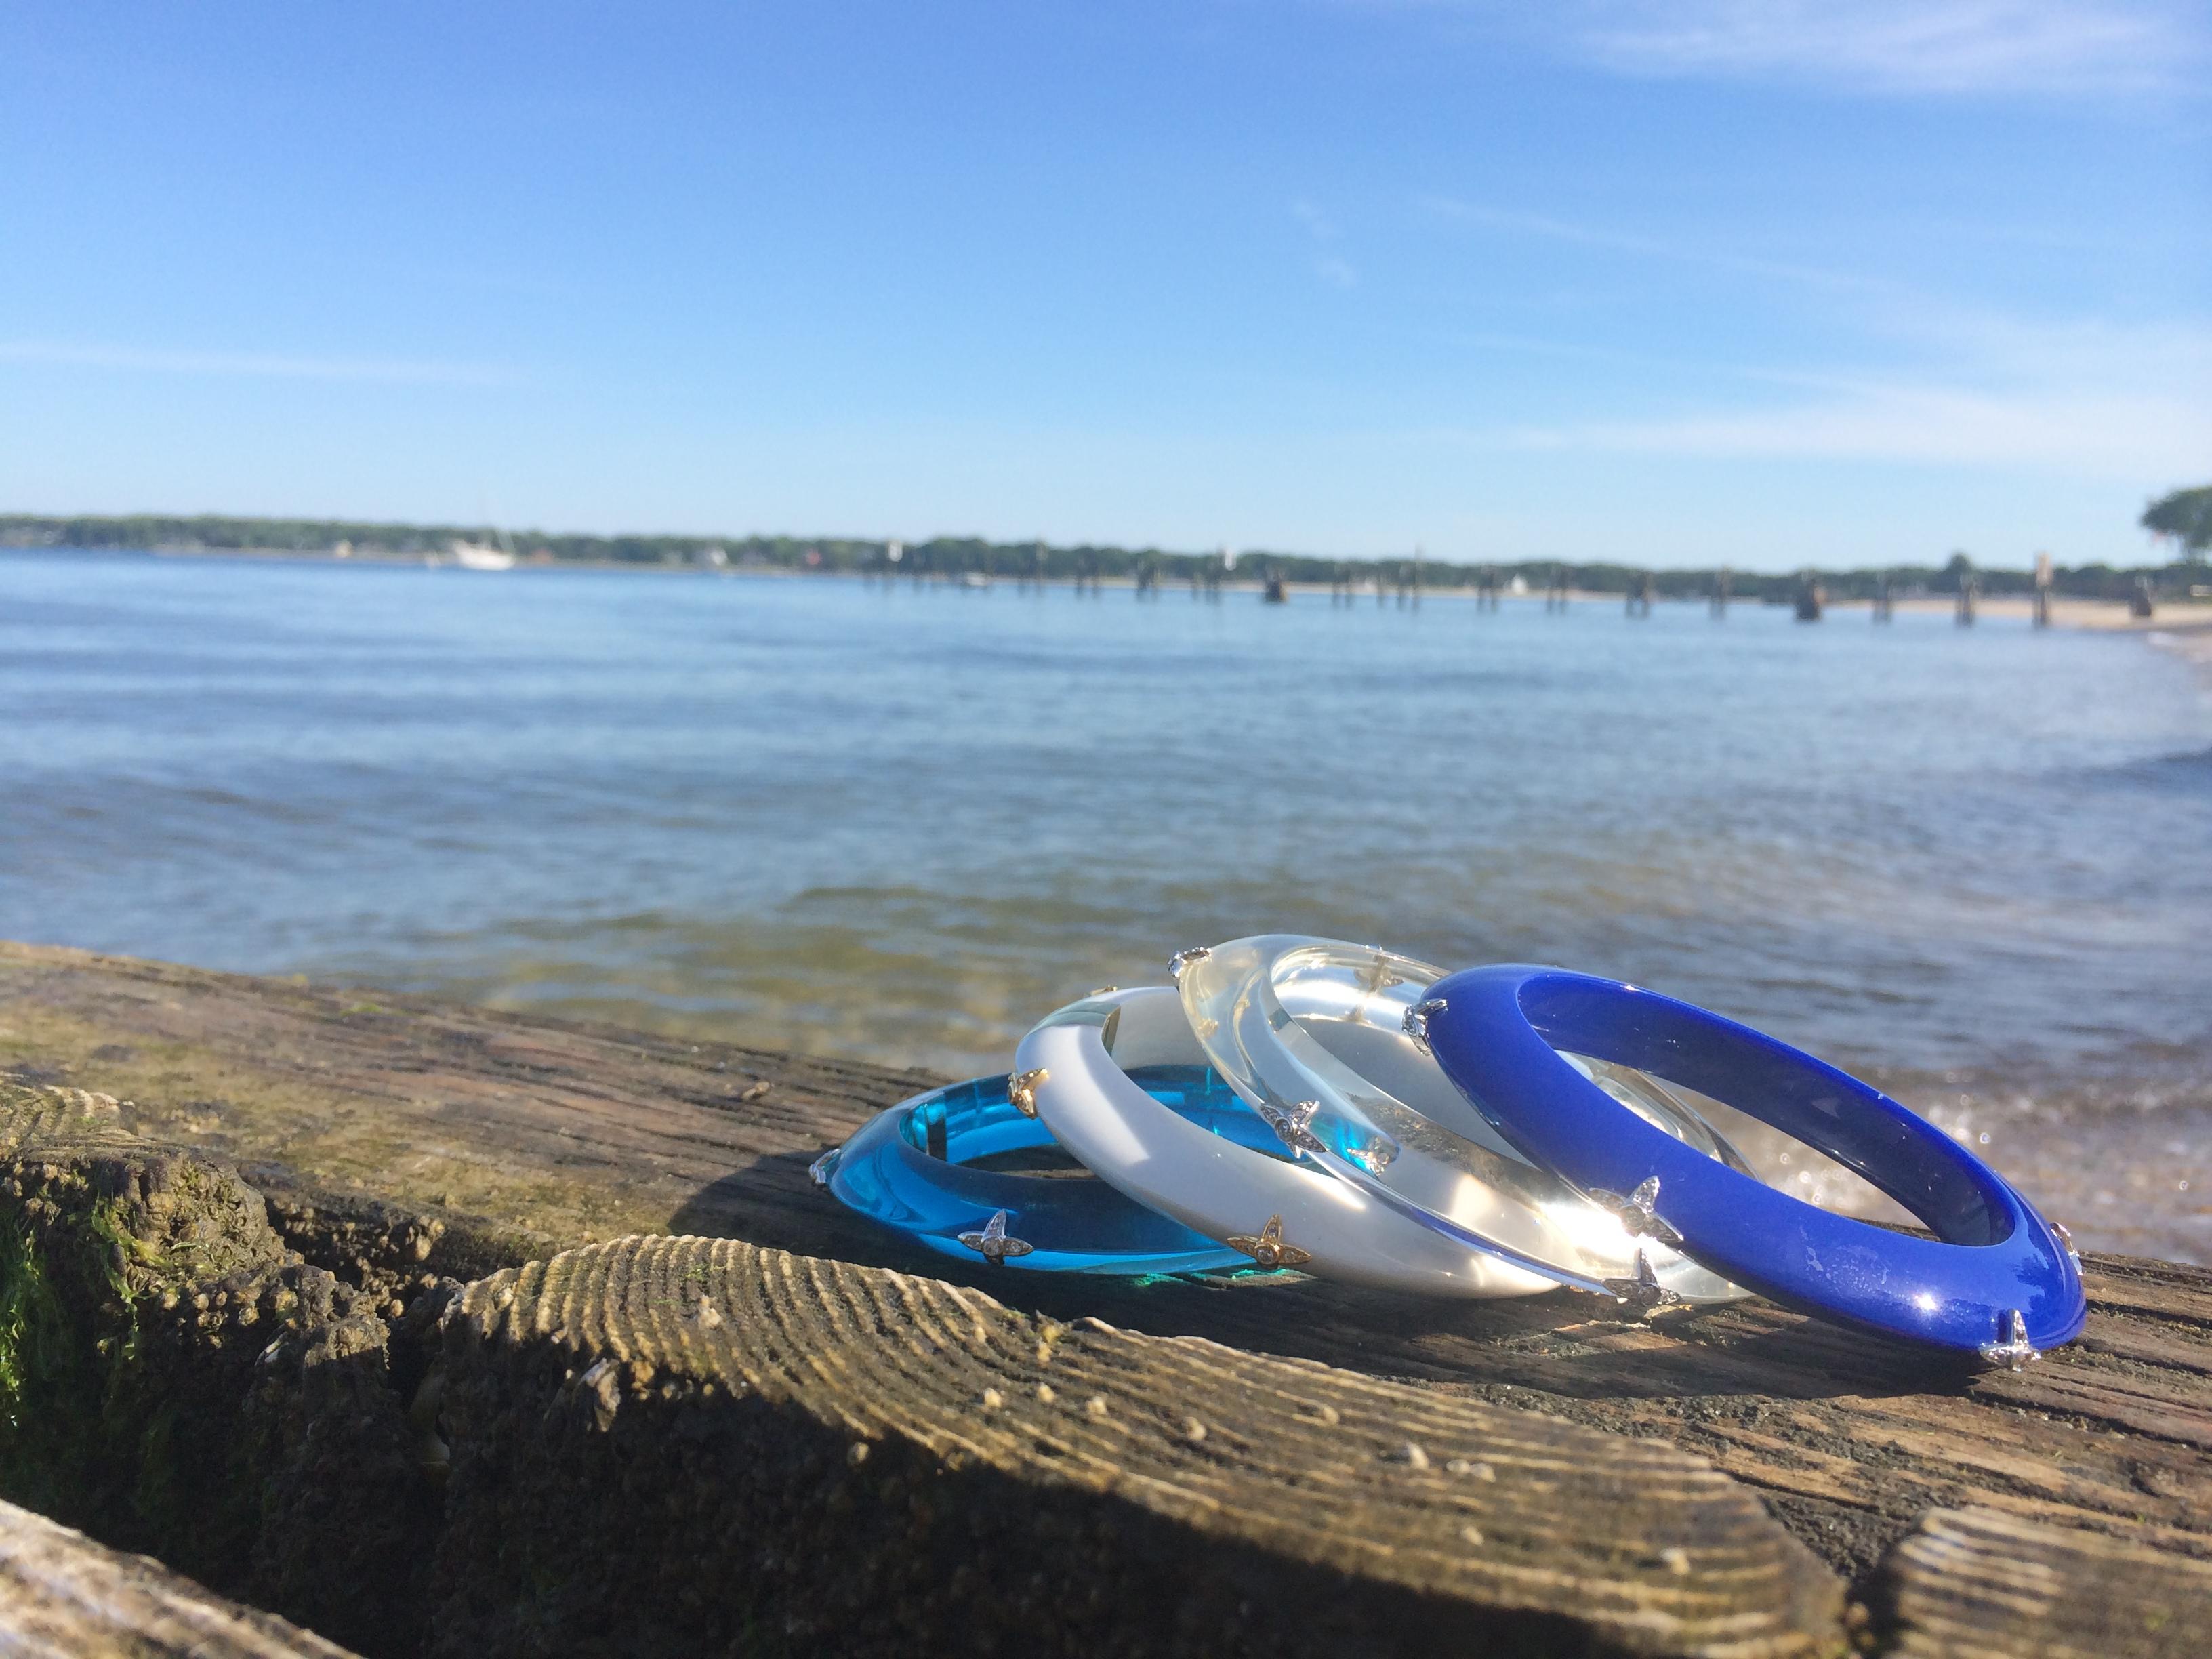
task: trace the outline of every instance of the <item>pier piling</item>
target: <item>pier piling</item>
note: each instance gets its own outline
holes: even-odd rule
[[[1795,605],[1795,618],[1801,623],[1817,623],[1822,619],[1826,598],[1824,588],[1819,580],[1816,573],[1808,570],[1801,574]]]

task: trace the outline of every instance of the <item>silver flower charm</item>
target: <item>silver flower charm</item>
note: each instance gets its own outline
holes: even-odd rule
[[[2064,1224],[2054,1221],[2050,1224],[2052,1231],[2066,1249],[2077,1272],[2082,1269],[2082,1258],[2069,1231]]]
[[[1682,1297],[1661,1284],[1645,1251],[1640,1247],[1636,1253],[1632,1278],[1604,1280],[1605,1287],[1619,1301],[1644,1314],[1683,1302]]]
[[[1194,947],[1177,951],[1169,961],[1168,969],[1171,981],[1179,982],[1184,970],[1190,963],[1209,957],[1212,952],[1209,947]]]
[[[1022,1256],[1031,1253],[1034,1247],[1030,1243],[1009,1236],[1006,1229],[1010,1212],[1002,1209],[996,1212],[979,1231],[964,1232],[958,1235],[958,1243],[979,1253],[993,1266],[1001,1265],[1006,1258]]]
[[[1286,1109],[1270,1103],[1261,1103],[1256,1109],[1259,1115],[1296,1156],[1323,1151],[1322,1144],[1309,1127],[1319,1107],[1319,1102],[1310,1099]]]
[[[1656,1212],[1655,1207],[1660,1189],[1658,1176],[1647,1177],[1627,1197],[1603,1189],[1592,1189],[1590,1199],[1616,1217],[1632,1237],[1648,1237],[1669,1249],[1679,1249],[1683,1241],[1679,1232]]]
[[[1395,1158],[1400,1149],[1395,1143],[1380,1136],[1364,1146],[1349,1150],[1346,1155],[1351,1161],[1375,1175],[1381,1175]]]
[[[2019,1310],[2012,1310],[2000,1319],[2001,1340],[1981,1345],[1978,1351],[1982,1358],[1990,1364],[2002,1364],[2018,1372],[2028,1363],[2042,1357],[2027,1339],[2023,1315]]]
[[[1431,1050],[1427,1030],[1428,1020],[1431,1015],[1444,1009],[1447,1005],[1443,1000],[1427,999],[1407,1009],[1401,1023],[1401,1030],[1424,1054],[1430,1054]]]
[[[1270,1268],[1297,1267],[1312,1260],[1310,1253],[1284,1240],[1281,1215],[1272,1215],[1258,1236],[1233,1236],[1224,1241],[1230,1247],[1250,1257],[1261,1266]]]
[[[1358,973],[1356,982],[1362,990],[1372,995],[1407,981],[1390,967],[1387,954],[1376,947],[1373,963]]]

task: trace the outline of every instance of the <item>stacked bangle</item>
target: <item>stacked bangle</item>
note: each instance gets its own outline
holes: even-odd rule
[[[1625,1194],[1632,1225],[1693,1257],[1717,1273],[1805,1313],[1869,1331],[2015,1364],[2080,1334],[2086,1313],[2078,1263],[2063,1236],[1968,1149],[1878,1091],[1805,1053],[1700,1008],[1625,984],[1554,969],[1503,965],[1454,974],[1435,983],[1409,1018],[1448,1076],[1508,1141],[1585,1192]],[[1562,1049],[1650,1071],[1753,1115],[1844,1164],[1911,1211],[1937,1235],[1934,1240],[1903,1234],[1816,1208],[1683,1144],[1627,1110],[1566,1064]]]
[[[1053,1138],[1105,1181],[1141,1204],[1230,1245],[1263,1267],[1296,1267],[1324,1277],[1378,1287],[1462,1297],[1519,1297],[1552,1288],[1553,1280],[1421,1224],[1366,1191],[1292,1155],[1275,1133],[1249,1110],[1204,1125],[1165,1108],[1135,1081],[1149,1066],[1206,1063],[1173,988],[1152,987],[1095,995],[1062,1009],[1033,1029],[1018,1047],[1016,1066]]]
[[[1248,1267],[1246,1257],[1079,1173],[1012,1173],[980,1164],[1054,1149],[1050,1134],[1012,1097],[1006,1076],[977,1078],[913,1097],[879,1114],[811,1166],[812,1178],[846,1205],[944,1255],[1032,1271],[1139,1276]],[[1202,1065],[1146,1073],[1133,1086],[1170,1116],[1187,1109],[1201,1123],[1224,1114],[1250,1116]]]
[[[1134,1276],[1293,1267],[1353,1285],[1462,1299],[1519,1297],[1564,1285],[1648,1308],[1730,1301],[1753,1293],[1843,1326],[2016,1366],[2080,1334],[2086,1316],[2079,1259],[2067,1237],[1969,1150],[1881,1092],[1808,1054],[1706,1011],[1620,982],[1554,969],[1504,966],[1450,973],[1377,948],[1292,935],[1263,935],[1179,955],[1175,985],[1097,992],[1042,1019],[1018,1044],[1013,1073],[933,1090],[883,1112],[812,1166],[813,1178],[848,1206],[945,1255],[1032,1271]],[[1856,1172],[1926,1224],[1930,1239],[1820,1210],[1759,1180],[1707,1113],[1743,1111]]]
[[[1632,1235],[1619,1218],[1513,1149],[1471,1106],[1404,1027],[1405,1018],[1444,970],[1376,948],[1292,934],[1244,939],[1177,957],[1177,985],[1190,1030],[1230,1086],[1276,1129],[1286,1146],[1393,1209],[1465,1246],[1492,1254],[1561,1285],[1650,1303],[1735,1301],[1748,1293],[1666,1246]],[[1704,1153],[1748,1171],[1739,1154],[1690,1104],[1642,1073],[1589,1061],[1571,1061],[1629,1110]]]

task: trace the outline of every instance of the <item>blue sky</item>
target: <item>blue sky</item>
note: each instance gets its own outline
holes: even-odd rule
[[[2212,478],[2212,33],[2202,6],[2156,0],[1564,1],[1545,7],[1423,0],[733,5],[137,5],[15,0],[0,19],[0,507],[43,511],[191,510],[471,520],[580,529],[1022,537],[1463,558],[1600,557],[1763,568],[1943,558],[2138,562],[2150,550],[2133,521],[2149,494]]]

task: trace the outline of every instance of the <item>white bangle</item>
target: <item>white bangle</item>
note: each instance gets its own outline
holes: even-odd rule
[[[1099,994],[1051,1014],[1021,1041],[1014,1064],[1020,1091],[1064,1149],[1120,1191],[1271,1267],[1296,1267],[1327,1278],[1420,1294],[1488,1298],[1533,1294],[1553,1288],[1554,1281],[1444,1235],[1360,1188],[1283,1154],[1258,1123],[1249,1146],[1182,1117],[1133,1082],[1123,1068],[1207,1064],[1174,988],[1152,987]]]
[[[1295,935],[1266,935],[1178,956],[1176,976],[1182,1005],[1194,1036],[1224,1079],[1297,1152],[1386,1206],[1565,1285],[1651,1305],[1732,1301],[1750,1294],[1662,1243],[1635,1237],[1620,1217],[1513,1150],[1449,1081],[1408,1028],[1407,1018],[1444,970],[1377,948]],[[1679,1093],[1644,1073],[1577,1056],[1564,1056],[1610,1096],[1668,1133],[1748,1174],[1740,1153]]]

